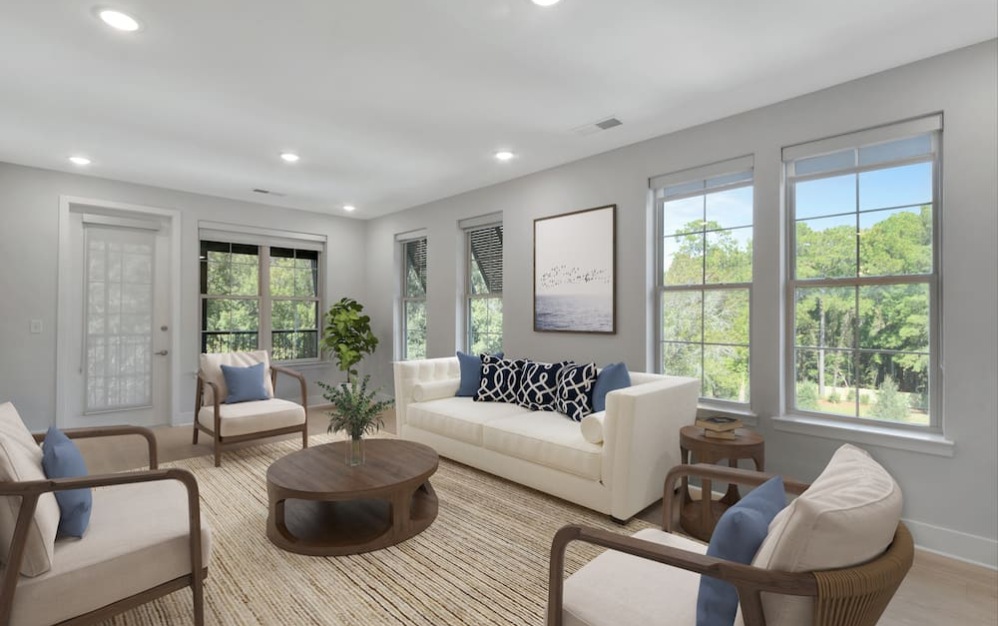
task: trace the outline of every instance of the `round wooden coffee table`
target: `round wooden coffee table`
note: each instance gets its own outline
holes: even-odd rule
[[[362,553],[397,544],[425,530],[436,518],[438,510],[437,497],[428,479],[437,470],[439,458],[432,448],[415,442],[385,439],[365,439],[365,463],[352,467],[345,462],[347,442],[337,442],[300,450],[275,461],[267,471],[269,506],[267,536],[276,546],[289,551],[308,555],[331,556]]]

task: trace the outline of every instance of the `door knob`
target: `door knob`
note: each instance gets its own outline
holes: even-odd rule
[[[156,352],[155,354],[159,356],[164,356],[168,355],[168,350],[164,350],[166,349]]]

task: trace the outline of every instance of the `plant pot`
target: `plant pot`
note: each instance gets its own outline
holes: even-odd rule
[[[346,463],[351,466],[357,466],[364,463],[364,442],[363,438],[358,436],[359,437],[352,437],[347,441],[346,454]]]

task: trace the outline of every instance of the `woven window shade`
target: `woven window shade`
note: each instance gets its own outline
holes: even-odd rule
[[[484,279],[489,293],[501,293],[503,288],[503,226],[499,224],[469,231],[469,238],[473,263],[474,261]]]
[[[417,279],[423,293],[427,292],[426,291],[427,261],[427,241],[425,237],[420,239],[414,240],[405,243],[405,252],[408,268],[408,272],[413,273]]]

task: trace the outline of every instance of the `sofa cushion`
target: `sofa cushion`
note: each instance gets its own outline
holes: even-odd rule
[[[272,398],[268,400],[230,404],[221,404],[219,409],[221,419],[220,436],[234,436],[305,424],[306,417],[305,408],[296,403],[278,398]],[[212,405],[201,407],[198,417],[199,423],[214,431],[214,409]]]
[[[681,626],[694,626],[696,613],[696,595],[700,578],[698,574],[613,550],[607,550],[581,568],[565,581],[563,606],[564,626],[617,626],[623,624],[667,624]],[[637,538],[704,555],[707,546],[685,537],[655,529],[646,529],[633,534]]]
[[[493,451],[579,476],[597,481],[601,479],[602,446],[588,443],[583,438],[578,424],[565,419],[563,415],[551,412],[533,412],[493,420],[483,425],[483,446]]]
[[[12,623],[27,626],[56,623],[87,612],[181,576],[190,572],[189,526],[186,488],[178,481],[169,480],[94,489],[94,506],[90,529],[83,540],[63,539],[56,542],[52,569],[39,577],[20,580],[13,602]],[[202,557],[204,566],[208,566],[211,549],[210,529],[202,522]]]
[[[580,430],[585,440],[590,443],[595,444],[601,444],[603,441],[603,423],[605,419],[606,411],[599,411],[601,412],[592,413],[583,418],[580,424]]]
[[[87,467],[81,454],[75,443],[53,425],[48,431],[44,440],[42,462],[45,475],[50,479],[83,477],[88,475]],[[92,490],[87,488],[54,492],[60,512],[57,534],[81,538],[88,527],[92,506]]]
[[[46,480],[42,465],[42,451],[27,430],[11,403],[0,404],[0,482]],[[51,568],[55,539],[60,518],[58,505],[52,492],[40,495],[28,534],[19,572],[26,576],[37,576]],[[0,562],[7,564],[17,519],[21,505],[19,496],[0,497]]]
[[[525,361],[517,360],[518,361],[508,360],[490,355],[482,355],[482,380],[474,397],[474,401],[485,402],[496,402],[515,403],[518,384],[519,371]]]
[[[870,560],[884,552],[891,542],[900,519],[902,500],[901,490],[890,474],[862,449],[846,444],[838,449],[824,470],[806,491],[779,514],[770,525],[768,534],[752,564],[758,567],[791,572],[823,570],[853,566]],[[813,599],[780,595],[763,594],[763,606],[769,626],[789,626],[809,622],[812,611]]]
[[[561,369],[571,362],[546,363],[527,361],[520,368],[516,398],[516,403],[521,406],[536,411],[556,411],[555,401],[558,382],[557,376]]]
[[[776,476],[752,491],[724,513],[719,520],[711,536],[707,555],[743,564],[751,563],[762,542],[767,537],[769,523],[787,505],[782,477]],[[697,626],[732,626],[739,606],[739,596],[736,588],[728,582],[704,575],[701,579],[697,604]]]
[[[467,354],[457,350],[456,355],[458,359],[460,370],[460,383],[455,395],[461,397],[474,397],[476,394],[481,383],[482,373],[482,355]],[[505,356],[503,352],[498,352],[494,355],[501,359]]]
[[[475,403],[469,398],[451,397],[431,401],[410,404],[407,410],[407,421],[410,426],[478,446],[483,442],[482,425],[496,419],[522,414],[529,414],[529,411],[514,404],[504,403]]]
[[[597,377],[597,369],[594,363],[567,365],[560,370],[558,376],[558,387],[556,397],[556,410],[566,415],[577,422],[581,421],[585,416],[593,412],[592,403],[592,390]]]
[[[631,385],[630,376],[624,362],[610,364],[599,371],[596,382],[593,387],[592,398],[593,411],[597,412],[606,410],[606,395],[612,391],[625,388]]]
[[[218,386],[220,396],[219,401],[223,403],[229,394],[221,368],[223,364],[230,366],[246,367],[260,363],[264,363],[264,386],[270,399],[274,397],[273,383],[269,374],[269,358],[266,351],[260,350],[248,352],[211,353],[199,355],[199,370],[206,382],[211,382]],[[204,404],[209,405],[213,404],[212,388],[207,383],[204,387]]]

